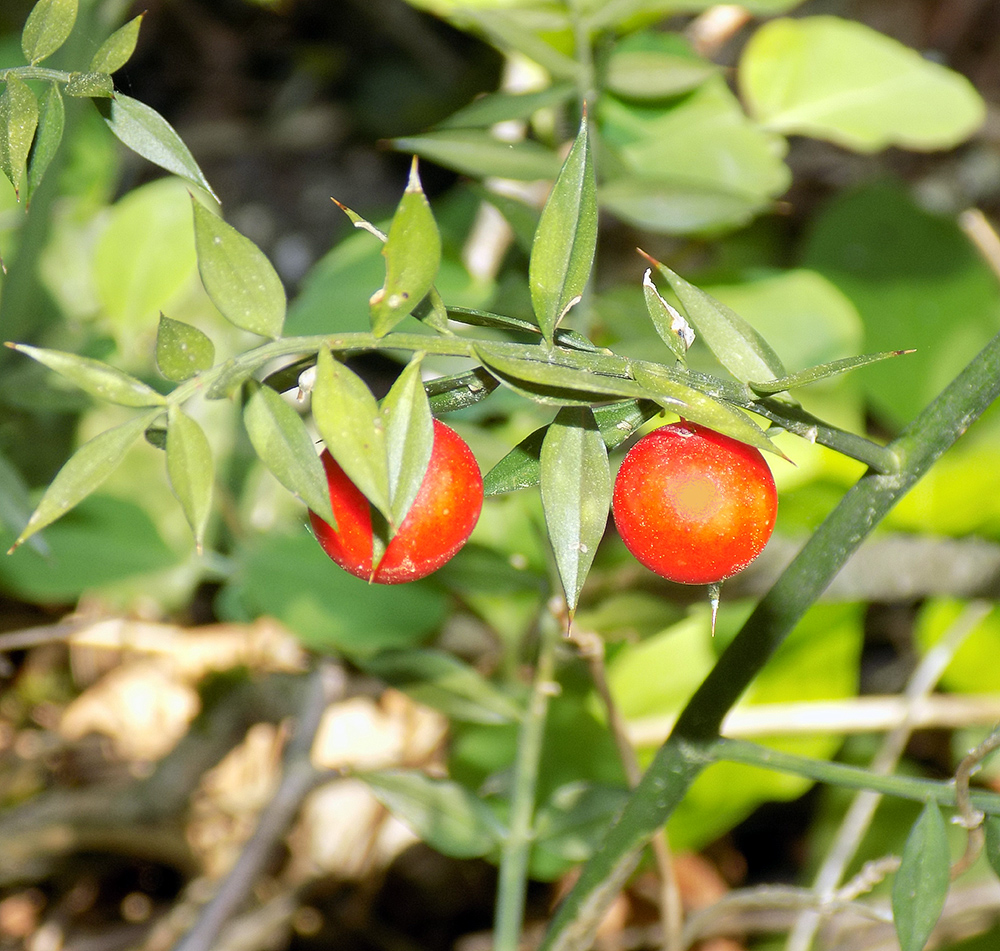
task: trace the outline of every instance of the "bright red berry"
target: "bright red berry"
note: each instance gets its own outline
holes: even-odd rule
[[[370,504],[326,450],[321,457],[326,471],[337,528],[332,527],[313,512],[309,513],[314,532],[324,550],[340,567],[361,578],[384,584],[394,584],[416,580],[432,573],[452,558],[465,543],[477,522],[483,503],[483,482],[480,470],[471,449],[454,430],[435,419],[432,453],[426,474],[410,510],[388,545],[373,574],[372,569],[373,542]]]
[[[668,580],[690,584],[706,584],[721,581],[743,569],[761,553],[774,529],[778,497],[771,471],[759,450],[699,425],[683,421],[656,429],[638,441],[625,456],[615,482],[612,507],[616,526],[626,546],[643,565]]]

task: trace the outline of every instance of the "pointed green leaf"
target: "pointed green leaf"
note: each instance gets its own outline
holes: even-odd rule
[[[244,424],[256,454],[280,483],[297,496],[312,510],[331,525],[337,524],[332,510],[325,472],[314,441],[299,413],[271,388],[252,382],[249,397],[244,408]]]
[[[418,155],[435,163],[473,177],[491,176],[528,181],[551,179],[559,172],[560,163],[556,153],[532,140],[511,143],[494,138],[488,131],[475,129],[451,129],[394,139],[391,145],[399,151]]]
[[[385,425],[383,417],[373,396],[363,380],[333,357],[325,346],[317,355],[316,378],[312,396],[313,418],[326,447],[348,477],[379,511],[388,519],[391,511]]]
[[[682,305],[690,322],[721,364],[742,383],[752,379],[764,382],[785,376],[786,372],[778,356],[766,341],[736,312],[682,278],[663,264],[655,262],[658,269],[667,279]]]
[[[163,405],[166,401],[163,396],[141,381],[115,368],[96,360],[61,351],[44,349],[17,343],[12,348],[34,359],[68,379],[85,391],[98,399],[129,407],[145,407]]]
[[[19,195],[28,156],[38,123],[39,111],[38,103],[34,94],[27,84],[15,75],[8,75],[3,93],[0,97],[0,169],[12,184]]]
[[[413,699],[436,709],[453,719],[465,722],[495,725],[518,722],[521,718],[521,710],[511,697],[495,686],[472,667],[442,650],[419,649],[415,650],[384,651],[360,662],[360,667],[406,693]]]
[[[484,369],[479,367],[473,370],[444,377],[439,377],[426,383],[425,388],[433,416],[442,415],[472,406],[484,399],[499,386],[499,381]]]
[[[397,527],[401,525],[418,493],[429,464],[434,440],[434,427],[427,396],[421,380],[421,359],[419,355],[406,366],[381,404],[381,411],[385,424],[385,443],[387,456],[390,506],[390,523]]]
[[[275,337],[280,335],[286,311],[286,295],[281,281],[270,262],[255,244],[206,208],[192,196],[196,246],[199,270],[205,290],[222,315],[236,326],[264,336]]]
[[[80,98],[112,98],[114,94],[114,86],[110,75],[98,72],[72,73],[70,79],[65,88],[65,95]]]
[[[197,550],[202,552],[205,530],[210,512],[214,478],[214,466],[211,447],[201,426],[176,405],[170,405],[168,412],[168,424],[166,440],[166,458],[168,474],[172,490],[180,503],[195,538]]]
[[[59,148],[63,135],[65,123],[65,108],[62,96],[57,83],[51,83],[45,93],[40,104],[40,113],[36,136],[28,167],[26,200],[29,202],[40,184],[46,171]]]
[[[383,287],[372,296],[370,304],[373,331],[378,337],[386,334],[411,312],[431,289],[440,264],[441,254],[441,238],[429,204],[423,192],[414,158],[406,189],[394,215],[383,250],[386,261],[386,278]]]
[[[541,495],[549,537],[570,612],[574,612],[598,545],[605,530],[612,492],[612,479],[605,444],[590,409],[583,407],[569,407],[560,411],[545,436],[540,455]]]
[[[737,440],[783,457],[783,453],[773,444],[765,432],[745,413],[700,391],[671,378],[665,369],[656,364],[638,363],[634,367],[635,377],[664,408],[692,422],[700,424]]]
[[[109,101],[100,100],[97,104],[108,126],[116,137],[131,150],[162,168],[198,186],[216,198],[215,194],[189,150],[169,123],[154,109],[119,92]]]
[[[61,468],[44,494],[26,526],[15,543],[15,548],[36,532],[55,521],[94,491],[120,464],[128,450],[142,435],[145,429],[162,411],[158,409],[146,413],[96,436],[80,447]]]
[[[686,353],[695,340],[694,331],[680,313],[662,298],[651,279],[651,269],[647,269],[643,278],[643,291],[647,310],[658,334],[681,363],[686,363]]]
[[[903,849],[900,867],[893,882],[892,899],[893,916],[901,951],[922,951],[943,909],[950,881],[950,860],[946,829],[939,807],[933,802],[928,802],[912,828]]]
[[[77,0],[38,0],[27,19],[21,35],[21,48],[26,59],[32,66],[45,59],[61,47],[72,31],[77,15]]]
[[[815,16],[796,19],[776,19],[759,27],[746,46],[739,67],[740,90],[751,112],[768,129],[785,134],[797,133],[825,139],[859,152],[873,152],[891,145],[920,150],[949,149],[965,140],[982,124],[986,113],[984,102],[968,79],[858,22],[831,16]]]
[[[182,382],[213,365],[215,354],[214,344],[201,330],[189,324],[169,318],[161,313],[157,332],[155,356],[158,369],[166,379],[176,382]]]
[[[140,29],[144,14],[139,14],[110,35],[101,46],[92,59],[89,67],[90,71],[111,74],[122,68],[132,56],[137,43]]]
[[[533,308],[546,341],[552,342],[555,329],[569,307],[582,295],[590,275],[596,248],[597,222],[596,179],[588,141],[587,121],[584,117],[577,137],[561,170],[544,208],[533,242],[529,265],[529,282]]]
[[[548,351],[549,360],[542,348],[483,342],[476,344],[475,351],[482,363],[508,386],[544,405],[588,405],[595,402],[608,402],[625,398],[650,398],[650,393],[632,379],[589,372],[577,362],[570,361],[566,354],[556,351]]]
[[[445,855],[455,858],[474,858],[484,856],[498,847],[503,837],[503,829],[489,806],[473,792],[451,780],[435,779],[416,771],[387,770],[357,774],[369,787],[382,804],[397,818],[405,824],[426,844]]]
[[[496,464],[484,477],[484,495],[489,496],[502,494],[538,485],[540,480],[540,460],[541,450],[548,426],[537,429],[524,439]],[[647,400],[641,401],[630,400],[591,408],[607,448],[612,449],[621,444],[643,424],[661,411],[659,405]]]
[[[908,354],[914,351],[897,350],[871,354],[865,354],[826,363],[774,380],[759,383],[751,382],[747,384],[758,394],[765,395],[786,391],[801,386],[813,383],[891,358]]]

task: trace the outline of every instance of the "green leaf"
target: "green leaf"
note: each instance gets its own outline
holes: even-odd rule
[[[658,334],[681,363],[686,364],[686,353],[695,340],[694,331],[680,313],[662,298],[651,279],[651,268],[644,273],[642,288],[648,313]]]
[[[479,97],[438,124],[437,129],[472,128],[488,128],[500,122],[528,119],[540,110],[561,105],[573,97],[576,88],[570,83],[556,83],[543,89],[525,93],[512,93],[502,92],[490,93]]]
[[[18,197],[28,157],[39,118],[39,106],[34,94],[27,84],[15,75],[8,75],[3,93],[0,97],[0,169],[12,184]]]
[[[390,500],[389,471],[386,444],[385,421],[373,396],[362,379],[333,357],[325,346],[317,355],[316,378],[312,396],[313,418],[326,447],[348,477],[379,511],[389,520],[392,509]]]
[[[65,105],[57,83],[50,83],[41,101],[38,127],[28,166],[26,200],[29,202],[40,184],[46,171],[59,148],[63,135],[65,123]]]
[[[383,250],[386,261],[386,276],[384,286],[373,295],[370,302],[373,332],[380,337],[390,331],[409,314],[431,289],[441,261],[441,238],[429,204],[422,189],[414,158],[411,168],[407,187],[394,215]]]
[[[650,398],[650,393],[632,379],[599,373],[593,370],[585,373],[589,366],[561,351],[546,351],[541,348],[498,343],[476,343],[475,351],[482,363],[512,389],[544,405],[589,405],[596,402],[609,402],[626,398]]]
[[[214,478],[214,467],[211,447],[201,426],[176,405],[171,405],[168,411],[168,424],[166,442],[166,455],[167,469],[171,487],[181,506],[194,534],[197,550],[202,552],[205,530],[210,513]]]
[[[784,139],[752,123],[722,76],[715,76],[679,99],[659,102],[626,101],[609,94],[600,98],[596,114],[601,134],[604,175],[599,201],[629,222],[654,230],[674,233],[711,232],[743,223],[773,203],[789,186],[792,174],[783,160],[788,147]]]
[[[511,48],[521,53],[541,66],[557,79],[576,81],[582,68],[575,58],[554,47],[541,35],[570,27],[568,16],[557,7],[540,13],[541,23],[533,23],[530,7],[524,6],[517,10],[489,9],[482,3],[477,10],[470,4],[462,4],[461,15],[463,21],[471,20],[478,28],[486,33],[497,48],[503,50]]]
[[[72,31],[77,15],[77,0],[38,0],[27,19],[21,35],[21,48],[26,59],[32,66],[45,59],[61,47]]]
[[[486,131],[462,129],[431,132],[418,136],[403,137],[392,140],[393,147],[399,151],[415,154],[444,167],[475,177],[491,176],[519,180],[551,180],[559,171],[560,164],[557,154],[532,140],[511,143],[496,139]]]
[[[586,116],[546,203],[533,242],[529,265],[529,282],[533,308],[546,341],[552,343],[555,329],[565,313],[582,294],[589,278],[596,248],[597,226],[596,179],[588,141]]]
[[[200,187],[217,199],[215,194],[189,150],[169,123],[154,109],[119,92],[112,100],[97,102],[106,123],[116,137],[131,150],[162,168]]]
[[[553,877],[550,872],[542,872],[537,866],[538,860],[557,859],[565,863],[576,864],[587,860],[600,845],[609,827],[629,796],[629,792],[625,787],[594,784],[590,782],[571,782],[558,787],[536,813],[533,832],[532,872],[547,880]]]
[[[424,386],[433,416],[438,416],[472,406],[489,396],[499,385],[499,381],[480,366],[473,370],[428,381]]]
[[[28,487],[20,473],[1,452],[0,454],[0,530],[5,530],[14,538],[21,532],[30,518],[31,506]],[[48,545],[42,540],[42,536],[33,536],[29,541],[32,548],[40,554],[47,554],[49,550]]]
[[[17,547],[33,534],[55,521],[94,491],[118,467],[128,450],[142,435],[147,426],[162,412],[157,408],[97,435],[80,447],[63,466],[52,481],[13,547]]]
[[[280,336],[286,310],[286,295],[281,281],[270,262],[255,244],[206,208],[192,194],[191,199],[194,216],[195,241],[201,278],[209,297],[226,319],[239,328],[272,338]]]
[[[111,74],[122,68],[132,56],[137,43],[140,29],[144,14],[139,14],[109,36],[94,55],[89,66],[90,71]]]
[[[764,431],[743,412],[673,378],[665,368],[656,364],[638,363],[634,367],[635,380],[645,387],[651,398],[656,400],[668,410],[692,422],[698,423],[732,438],[785,458],[784,454],[773,444]]]
[[[165,378],[174,382],[181,382],[214,365],[215,349],[211,339],[197,328],[189,324],[169,318],[161,313],[157,331],[155,356],[158,369]]]
[[[548,532],[570,614],[575,612],[579,597],[606,526],[612,491],[612,479],[605,444],[591,411],[583,407],[569,407],[560,411],[548,429],[540,453],[542,503]]]
[[[306,505],[332,526],[337,525],[332,509],[326,476],[313,439],[298,412],[279,394],[270,388],[251,382],[251,392],[244,408],[244,423],[255,452],[280,483],[303,500]]]
[[[70,97],[85,98],[112,98],[115,94],[113,82],[109,74],[98,72],[74,72],[65,86],[65,94]]]
[[[739,66],[739,86],[752,114],[769,129],[785,134],[802,134],[824,139],[861,152],[873,152],[892,145],[921,150],[949,149],[968,138],[985,119],[985,103],[967,79],[862,24],[830,16],[772,20],[759,28],[746,46]]]
[[[893,882],[892,903],[894,922],[902,951],[923,951],[933,929],[943,909],[950,881],[950,860],[946,829],[939,807],[933,802],[928,802],[913,826],[904,846],[900,867]]]
[[[834,361],[820,365],[774,380],[762,383],[749,382],[748,385],[757,393],[763,395],[778,393],[823,380],[848,372],[855,369],[907,354],[913,351],[898,350],[872,354],[866,354]]]
[[[486,855],[499,846],[503,836],[503,829],[494,814],[481,798],[466,788],[450,780],[434,779],[418,772],[398,770],[387,770],[357,774],[369,787],[382,804],[398,819],[408,826],[423,842],[445,855],[455,858],[474,858]]]
[[[643,31],[624,38],[615,45],[608,59],[605,76],[606,87],[613,93],[622,97],[643,100],[656,100],[678,95],[695,88],[719,71],[719,66],[696,55],[678,33]]]
[[[738,380],[745,383],[752,379],[764,382],[785,376],[786,372],[779,358],[770,346],[745,320],[728,307],[685,280],[663,264],[655,262],[658,269],[666,277],[695,329],[722,365]]]
[[[381,404],[381,413],[385,423],[385,447],[387,456],[390,509],[390,524],[398,528],[402,523],[418,493],[428,468],[434,440],[434,425],[427,396],[421,381],[421,358],[419,354],[406,365]]]
[[[521,716],[521,709],[510,697],[495,686],[472,667],[451,655],[439,650],[423,649],[417,650],[382,652],[365,661],[361,665],[366,672],[405,692],[413,699],[440,711],[450,718],[464,722],[496,725],[517,722]]]
[[[162,405],[167,401],[163,396],[141,381],[113,367],[93,359],[62,351],[43,349],[23,344],[11,344],[12,348],[34,359],[68,379],[92,396],[105,401],[128,407],[146,407]]]

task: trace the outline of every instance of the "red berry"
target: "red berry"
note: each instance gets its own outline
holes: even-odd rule
[[[326,450],[321,455],[328,481],[332,506],[337,524],[336,530],[310,510],[310,519],[317,538],[329,557],[352,575],[381,584],[394,584],[416,580],[432,573],[452,558],[465,543],[477,522],[483,502],[483,480],[476,460],[470,448],[454,430],[435,419],[432,453],[426,474],[411,508],[387,547],[383,557],[372,574],[373,543],[370,504]]]
[[[775,525],[777,495],[771,471],[759,450],[699,425],[683,421],[656,429],[638,441],[625,456],[614,485],[612,508],[616,525],[625,545],[643,565],[670,581],[691,584],[708,584],[726,579],[749,565],[765,547]]]

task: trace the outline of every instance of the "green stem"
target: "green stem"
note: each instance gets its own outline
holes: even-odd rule
[[[705,754],[713,763],[718,760],[756,766],[793,774],[844,788],[870,791],[923,803],[933,801],[942,806],[957,807],[957,796],[954,780],[936,781],[906,776],[877,774],[867,769],[787,753],[745,741],[730,739],[720,739],[706,749]],[[978,790],[969,792],[969,802],[982,812],[992,815],[1000,814],[1000,794]]]
[[[680,715],[672,733],[657,754],[602,847],[585,866],[578,881],[555,916],[542,947],[546,951],[570,951],[590,942],[602,915],[634,867],[642,848],[672,813],[711,757],[723,718],[854,551],[891,508],[984,411],[1000,393],[1000,338],[998,334],[888,448],[898,456],[902,468],[895,474],[867,473],[852,487],[764,597]]]
[[[11,75],[23,80],[38,80],[67,83],[73,79],[73,74],[65,71],[35,66],[19,66],[0,69],[0,82],[4,82]]]
[[[501,854],[494,931],[494,951],[517,951],[522,930],[528,871],[533,836],[532,832],[537,784],[549,698],[552,691],[556,648],[559,642],[560,630],[555,615],[545,610],[540,621],[540,642],[533,687],[518,737],[508,833]]]

